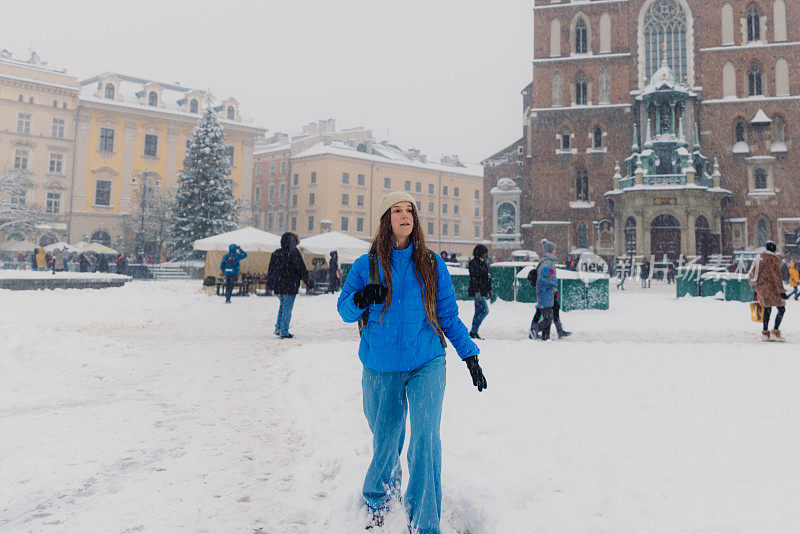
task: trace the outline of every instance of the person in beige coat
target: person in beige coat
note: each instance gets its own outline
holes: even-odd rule
[[[776,252],[777,248],[774,242],[770,241],[766,243],[765,250],[754,264],[749,276],[751,284],[756,292],[758,301],[764,309],[763,318],[762,341],[774,341],[783,342],[786,340],[781,335],[779,328],[785,312],[785,300],[787,296],[785,292],[780,272],[781,261]],[[777,307],[778,312],[775,317],[773,329],[769,330],[769,323],[772,307]]]

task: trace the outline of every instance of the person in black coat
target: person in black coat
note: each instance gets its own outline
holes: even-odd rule
[[[96,266],[96,272],[106,273],[109,272],[109,267],[107,255],[101,254],[98,258]]]
[[[81,253],[79,257],[79,266],[80,272],[91,272],[91,261],[86,253]]]
[[[647,288],[651,287],[650,284],[650,262],[645,261],[642,264],[640,272],[642,288]]]
[[[304,281],[309,290],[313,290],[313,285],[301,255],[297,248],[298,240],[297,236],[289,231],[281,236],[281,247],[272,254],[268,268],[267,283],[267,289],[275,292],[280,300],[280,305],[274,333],[283,339],[294,337],[288,331],[295,298],[299,290],[300,280]]]
[[[330,252],[330,259],[328,268],[329,274],[329,278],[328,293],[334,293],[339,290],[339,280],[338,273],[339,269],[338,262],[338,252],[334,250]]]
[[[479,244],[473,248],[473,258],[469,261],[468,268],[470,277],[469,281],[468,296],[474,297],[475,310],[472,323],[472,327],[470,331],[470,337],[474,339],[483,339],[478,335],[478,330],[482,322],[489,313],[488,305],[483,297],[489,297],[491,293],[491,279],[488,266],[486,262],[486,258],[488,254],[488,250],[486,246]]]
[[[116,272],[123,275],[127,273],[127,269],[128,263],[127,259],[124,253],[117,258],[116,267]]]

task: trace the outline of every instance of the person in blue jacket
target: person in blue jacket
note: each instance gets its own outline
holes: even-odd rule
[[[220,270],[226,278],[226,289],[225,296],[226,298],[225,303],[231,303],[231,297],[234,285],[240,269],[240,261],[248,255],[234,243],[229,246],[229,252],[223,256],[220,266]]]
[[[336,305],[344,322],[355,323],[368,310],[368,316],[362,331],[358,353],[363,367],[362,379],[363,409],[373,436],[373,457],[364,481],[363,494],[370,515],[368,528],[381,526],[390,501],[399,495],[402,475],[399,459],[404,443],[407,414],[410,410],[411,432],[408,454],[409,478],[404,503],[412,528],[421,534],[439,533],[441,510],[441,445],[439,433],[445,384],[445,336],[450,340],[460,358],[466,363],[474,385],[481,391],[488,386],[478,361],[479,350],[459,317],[453,284],[444,261],[427,248],[413,197],[405,192],[390,192],[381,199],[378,209],[380,220],[370,253],[377,255],[379,283],[370,283],[369,253],[354,261]]]
[[[541,333],[541,340],[548,340],[550,337],[550,330],[553,319],[554,293],[557,286],[556,271],[552,266],[540,264],[536,283],[537,301],[537,308],[541,311],[542,319],[534,327],[537,333]]]

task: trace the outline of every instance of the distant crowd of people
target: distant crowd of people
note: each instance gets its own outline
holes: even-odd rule
[[[37,247],[31,252],[19,252],[14,256],[5,255],[0,259],[7,262],[16,260],[17,265],[27,268],[28,265],[32,270],[58,272],[74,271],[81,272],[96,272],[107,273],[112,271],[121,274],[127,274],[128,268],[128,259],[125,253],[115,255],[101,254],[90,252],[75,252],[57,248],[50,252],[43,247]]]

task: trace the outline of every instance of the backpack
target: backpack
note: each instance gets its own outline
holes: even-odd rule
[[[234,257],[226,254],[226,258],[223,264],[224,268],[223,269],[223,273],[228,276],[233,275],[236,262]]]
[[[537,268],[533,268],[528,272],[527,279],[529,283],[529,284],[535,288],[538,276],[538,270]]]
[[[376,253],[371,251],[368,253],[370,280],[370,284],[380,284],[379,271],[379,261]],[[358,321],[358,328],[359,336],[361,336],[362,332],[368,321],[369,313],[369,307],[363,313],[361,317]],[[438,312],[436,315],[436,332],[439,336],[442,348],[446,348],[446,344],[445,337],[438,323]],[[436,254],[432,251],[429,250],[429,256],[432,263],[436,266]],[[433,291],[436,292],[436,281],[438,281],[438,276],[436,276],[434,284]]]

